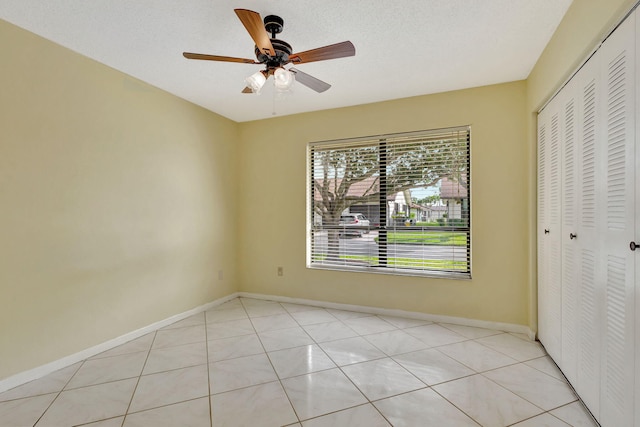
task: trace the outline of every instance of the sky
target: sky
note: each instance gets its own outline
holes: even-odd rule
[[[413,189],[410,190],[411,196],[413,198],[421,199],[422,198],[433,195],[438,194],[439,194],[439,187],[435,186],[431,186],[433,187],[425,187]]]

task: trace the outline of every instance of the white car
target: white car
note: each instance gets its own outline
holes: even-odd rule
[[[350,230],[347,232],[345,229],[345,234],[354,234],[360,237],[363,233],[367,233],[370,231],[367,229],[360,229],[360,227],[369,227],[370,222],[363,214],[357,213],[349,213],[347,214],[342,214],[340,218],[339,225],[343,227],[358,227],[358,229]]]

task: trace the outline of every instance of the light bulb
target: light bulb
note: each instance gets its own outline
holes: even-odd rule
[[[265,83],[266,82],[266,78],[262,71],[258,71],[245,79],[245,82],[250,89],[255,93],[258,94]]]
[[[274,81],[276,89],[280,91],[286,91],[290,89],[295,79],[293,73],[283,68],[277,68],[274,73]]]

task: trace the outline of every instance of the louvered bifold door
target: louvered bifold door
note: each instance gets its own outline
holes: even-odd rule
[[[579,318],[578,314],[579,296],[579,286],[581,282],[580,241],[575,237],[579,234],[578,227],[578,216],[581,187],[580,141],[578,137],[580,120],[582,111],[576,81],[572,80],[565,87],[557,99],[560,108],[562,145],[562,190],[561,195],[562,207],[561,211],[562,221],[561,227],[562,233],[561,241],[562,259],[561,313],[562,319],[561,335],[562,339],[561,352],[561,359],[558,363],[569,380],[574,384],[577,379],[577,365]]]
[[[640,133],[640,118],[637,117],[640,111],[640,17],[637,16],[639,12],[636,9],[635,16],[636,32],[635,36],[636,42],[636,53],[635,62],[636,66],[635,95],[635,113],[636,111],[635,134],[635,188],[633,193],[635,197],[635,215],[634,233],[630,238],[629,245],[629,249],[634,259],[635,315],[635,329],[634,333],[635,341],[635,402],[634,408],[635,426],[640,427],[640,316],[640,248],[632,247],[631,242],[640,244]]]
[[[547,164],[546,160],[548,123],[548,110],[543,110],[538,114],[537,121],[537,199],[537,264],[538,320],[538,337],[542,342],[545,339],[547,319],[547,277],[548,273],[547,260],[547,236],[548,232],[547,225],[547,213],[546,209],[547,203]]]
[[[561,330],[562,324],[562,267],[561,244],[562,235],[561,216],[561,190],[562,156],[562,110],[560,105],[556,105],[557,109],[551,111],[550,125],[549,154],[548,160],[549,166],[549,203],[548,210],[549,214],[548,225],[549,232],[548,236],[548,315],[549,323],[545,346],[550,356],[557,360],[562,360]]]
[[[635,62],[636,66],[635,93],[635,111],[636,115],[635,130],[635,165],[634,169],[635,173],[635,187],[633,192],[635,200],[635,209],[634,214],[635,220],[634,229],[634,233],[629,240],[629,250],[632,254],[634,261],[635,315],[635,329],[634,333],[635,341],[635,403],[634,408],[635,426],[640,427],[640,316],[640,248],[632,248],[631,242],[640,244],[640,133],[640,118],[637,117],[640,112],[640,17],[636,16],[640,13],[637,8],[635,14],[636,34],[635,32],[636,48]]]
[[[547,210],[548,202],[548,165],[547,160],[549,121],[549,110],[545,109],[538,114],[537,133],[538,146],[537,169],[537,252],[538,300],[538,338],[544,343],[547,337],[549,320],[548,319],[548,251],[548,239],[549,229],[547,228],[548,214]]]
[[[606,40],[600,51],[601,74],[605,98],[602,104],[604,111],[603,142],[600,146],[605,172],[602,182],[605,188],[598,192],[604,198],[597,203],[599,211],[598,221],[602,228],[600,233],[602,244],[599,259],[602,268],[599,280],[604,294],[604,319],[602,335],[601,396],[600,421],[604,427],[633,426],[634,377],[634,253],[629,250],[629,240],[634,234],[635,206],[634,198],[635,132],[635,18],[633,14]]]
[[[595,56],[587,63],[574,78],[576,89],[576,132],[577,138],[576,151],[579,174],[578,188],[575,195],[579,200],[577,204],[577,220],[575,225],[569,228],[569,232],[577,234],[577,238],[568,240],[574,245],[577,255],[578,283],[566,285],[576,287],[578,304],[577,315],[579,327],[577,331],[576,378],[573,384],[576,389],[593,414],[597,417],[600,405],[600,363],[602,304],[603,296],[598,290],[595,271],[599,268],[597,251],[599,244],[596,226],[596,183],[603,180],[602,168],[597,167],[600,157],[596,157],[597,139],[601,133],[602,100],[599,56]]]
[[[538,283],[539,325],[538,336],[548,353],[556,360],[560,360],[561,356],[561,246],[560,242],[561,234],[561,155],[561,113],[556,103],[548,105],[538,116],[539,136],[539,198],[538,202],[539,212],[539,225],[538,229],[539,243],[539,278]]]

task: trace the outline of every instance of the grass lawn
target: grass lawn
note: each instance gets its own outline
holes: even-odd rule
[[[395,244],[408,244],[431,245],[463,246],[467,246],[467,234],[464,232],[434,232],[430,231],[420,232],[393,232],[391,231],[387,233],[387,242]],[[375,241],[378,242],[378,238],[376,237]]]
[[[395,258],[389,257],[387,260],[387,265],[393,267],[423,268],[432,269],[461,270],[466,270],[467,266],[465,261],[441,260],[431,260],[427,259],[423,260],[419,260],[412,258]],[[358,255],[347,255],[345,256],[341,256],[340,259],[347,259],[351,260],[364,261],[374,265],[378,265],[378,257],[374,256]]]

